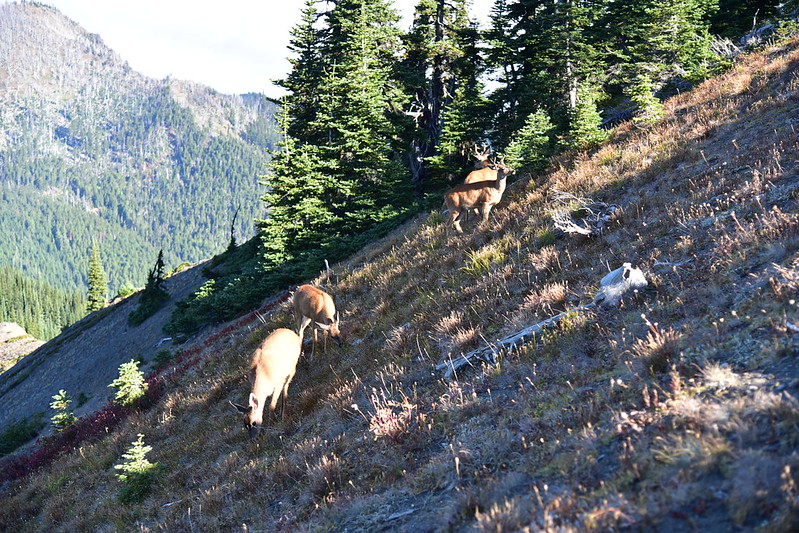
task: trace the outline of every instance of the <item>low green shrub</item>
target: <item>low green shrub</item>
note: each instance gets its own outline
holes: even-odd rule
[[[9,425],[0,435],[0,457],[7,455],[37,436],[46,424],[43,420],[44,416],[42,413],[37,413],[32,419],[20,420]]]

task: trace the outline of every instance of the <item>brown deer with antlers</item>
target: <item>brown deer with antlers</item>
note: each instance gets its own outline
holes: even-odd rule
[[[515,170],[500,162],[497,171],[497,178],[493,180],[465,183],[454,187],[445,194],[444,201],[450,215],[449,223],[453,226],[458,233],[463,233],[460,223],[460,218],[472,208],[477,208],[481,211],[483,224],[487,221],[491,210],[496,204],[500,202],[506,188],[507,178],[515,173]]]
[[[492,163],[488,160],[491,153],[491,148],[484,142],[479,145],[475,142],[473,145],[474,152],[472,155],[476,160],[474,164],[474,169],[477,170],[490,166]]]

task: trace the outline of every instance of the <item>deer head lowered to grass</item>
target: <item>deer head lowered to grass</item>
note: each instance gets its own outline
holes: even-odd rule
[[[301,338],[291,329],[279,328],[270,334],[253,353],[250,374],[251,390],[248,407],[241,406],[230,402],[239,412],[244,414],[245,425],[251,439],[257,437],[259,429],[263,422],[263,414],[266,398],[271,396],[270,411],[270,419],[275,409],[279,398],[282,393],[282,420],[286,419],[286,403],[289,385],[294,377],[301,349]]]
[[[516,172],[504,164],[500,164],[497,173],[497,180],[483,181],[458,185],[449,190],[445,195],[444,200],[450,215],[449,222],[458,233],[463,233],[460,223],[461,215],[467,213],[469,209],[476,207],[481,210],[483,224],[487,221],[492,207],[501,201],[506,186],[507,178]]]
[[[312,323],[313,341],[312,355],[315,350],[317,341],[317,328],[323,330],[324,350],[326,354],[326,342],[328,334],[340,347],[341,339],[339,327],[339,316],[332,298],[329,294],[308,284],[299,286],[293,297],[293,305],[300,339],[303,338],[305,328]]]

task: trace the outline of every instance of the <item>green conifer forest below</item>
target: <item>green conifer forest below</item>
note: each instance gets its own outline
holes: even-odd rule
[[[172,79],[154,80],[138,74],[95,34],[90,34],[55,10],[38,3],[0,5],[0,264],[8,270],[2,280],[25,279],[34,284],[46,284],[48,294],[86,294],[92,243],[99,243],[101,260],[108,279],[108,298],[112,298],[122,287],[143,287],[149,268],[161,248],[168,268],[205,259],[227,246],[235,213],[239,212],[233,231],[240,240],[254,235],[254,219],[262,215],[260,176],[278,135],[274,117],[275,105],[259,94],[225,95],[197,84]],[[33,329],[48,338],[64,324],[54,317],[46,327],[30,321],[31,309],[14,306],[4,308],[0,320],[32,324]],[[8,301],[17,301],[18,295],[10,286],[0,285]]]

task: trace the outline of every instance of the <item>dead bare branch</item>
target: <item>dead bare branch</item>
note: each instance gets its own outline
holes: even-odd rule
[[[559,191],[554,191],[552,197],[553,207],[551,211],[553,222],[556,228],[571,234],[575,233],[586,236],[600,235],[606,224],[622,210],[618,204],[610,204],[594,201],[589,198],[578,197],[570,193]]]

